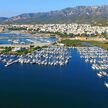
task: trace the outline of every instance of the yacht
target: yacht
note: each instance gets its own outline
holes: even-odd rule
[[[108,89],[108,83],[106,82],[104,82],[104,84]]]

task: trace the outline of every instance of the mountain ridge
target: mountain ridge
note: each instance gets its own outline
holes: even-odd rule
[[[100,22],[107,23],[108,21],[108,5],[103,5],[101,6],[81,6],[71,7],[73,8],[69,7],[64,9],[52,11],[46,12],[30,13],[26,13],[15,16],[9,18],[5,18],[2,20],[0,20],[0,22],[5,23],[19,23],[17,24],[24,23],[29,23],[33,24],[42,23],[74,23],[72,22],[77,23],[95,23]],[[2,19],[1,16],[0,19]]]

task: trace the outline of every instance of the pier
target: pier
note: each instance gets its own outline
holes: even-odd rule
[[[5,67],[7,67],[13,64],[18,62],[18,60],[15,60],[11,62],[7,62],[5,65]]]

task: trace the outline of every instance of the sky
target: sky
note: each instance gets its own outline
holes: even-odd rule
[[[41,12],[45,12],[54,10],[58,10],[63,9],[69,7],[81,6],[84,5],[89,6],[90,4],[90,6],[94,5],[92,6],[97,5],[108,5],[108,0],[0,0],[0,17],[9,17],[18,15],[24,13],[30,13]]]

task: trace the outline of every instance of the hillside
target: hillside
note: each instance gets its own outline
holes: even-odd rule
[[[72,22],[77,23],[90,23],[97,24],[95,23],[101,24],[99,23],[106,24],[107,24],[108,20],[108,7],[107,5],[105,6],[79,6],[71,8],[67,8],[60,10],[47,12],[39,13],[27,13],[12,17],[8,19],[3,20],[2,22],[5,23],[34,23],[32,24],[37,23],[74,23]],[[1,23],[1,19],[0,21]]]

